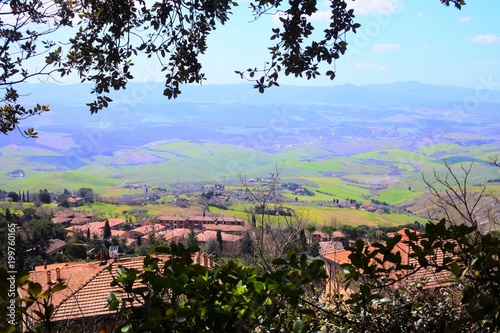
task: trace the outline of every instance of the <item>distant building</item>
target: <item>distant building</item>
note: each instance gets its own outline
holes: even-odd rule
[[[53,255],[60,252],[61,251],[65,248],[67,244],[65,241],[58,239],[52,239],[50,240],[49,241],[49,245],[45,251],[45,253],[49,256]]]
[[[84,204],[84,199],[76,196],[72,196],[66,199],[67,204],[71,207],[76,207],[83,206]]]

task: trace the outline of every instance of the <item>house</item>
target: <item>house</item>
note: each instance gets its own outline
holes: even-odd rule
[[[332,233],[331,240],[332,241],[341,243],[344,248],[349,246],[349,242],[348,238],[343,232],[339,231],[335,231]]]
[[[320,248],[319,252],[321,253],[319,254],[324,254],[332,252],[340,251],[344,250],[344,247],[342,243],[341,242],[331,241],[328,241],[324,242],[319,242]]]
[[[244,227],[244,219],[235,217],[229,217],[221,216],[223,217],[203,216],[193,216],[187,217],[173,215],[173,216],[164,215],[166,216],[161,216],[157,219],[158,223],[164,225],[166,229],[172,230],[181,228],[192,229],[213,229],[213,226],[222,225],[237,226]],[[238,228],[239,231],[243,230],[243,228]]]
[[[51,220],[53,223],[62,225],[66,228],[70,226],[73,219],[72,217],[53,217]]]
[[[98,215],[87,212],[83,211],[85,212],[76,212],[75,214],[75,218],[87,219],[90,222],[88,223],[97,221],[97,216]]]
[[[235,217],[234,216],[232,217],[223,216],[221,217],[217,217],[216,222],[216,224],[227,225],[236,225],[243,226],[244,224],[244,219]]]
[[[108,219],[108,223],[111,229],[112,230],[116,230],[120,229],[123,224],[125,223],[125,220],[117,218],[111,218],[113,219]]]
[[[231,225],[211,224],[207,224],[203,226],[203,230],[210,230],[215,231],[219,230],[223,232],[230,233],[238,234],[242,234],[247,231],[247,227],[243,225]]]
[[[104,237],[103,236],[103,230],[105,222],[91,222],[93,223],[88,223],[84,225],[76,225],[69,227],[66,228],[68,235],[72,235],[76,230],[80,230],[83,234],[85,236],[90,235],[90,237],[94,237],[94,235],[96,235],[100,238]]]
[[[348,239],[346,235],[340,231],[335,231],[330,235],[318,230],[315,230],[315,231],[311,233],[311,242],[337,242],[341,243],[344,248],[349,246],[349,244]]]
[[[377,207],[370,202],[366,202],[362,204],[361,204],[360,208],[361,210],[365,210],[371,212],[375,212],[377,209]]]
[[[192,223],[194,229],[201,229],[205,227],[207,225],[212,225],[216,224],[216,218],[211,216],[193,216],[188,218],[188,222]]]
[[[164,225],[166,229],[170,229],[171,230],[179,228],[187,228],[191,227],[187,224],[187,217],[173,215],[173,216],[164,215],[159,217],[158,216],[157,222],[160,224]]]
[[[222,247],[224,252],[228,253],[233,252],[237,254],[240,243],[244,236],[231,234],[221,232],[222,243]],[[205,231],[197,235],[196,238],[201,247],[206,245],[210,239],[217,239],[217,231],[205,230]]]
[[[330,236],[327,234],[319,230],[315,230],[315,231],[311,233],[311,242],[326,242],[330,241]]]
[[[46,250],[45,249],[45,253],[49,256],[53,255],[61,251],[65,248],[67,244],[65,241],[58,239],[51,239],[50,241],[49,239],[49,244]]]
[[[72,196],[66,199],[67,204],[71,207],[76,207],[83,206],[84,204],[84,199],[80,197],[74,196]]]
[[[116,275],[120,267],[131,268],[141,271],[143,267],[144,257],[114,259],[108,262],[92,262],[62,263],[50,265],[37,266],[31,273],[31,281],[40,283],[43,291],[61,280],[66,284],[67,288],[55,293],[50,300],[54,308],[51,320],[57,325],[66,326],[70,324],[78,328],[78,332],[113,332],[119,322],[118,312],[108,310],[109,305],[107,300],[110,293],[114,293],[118,299],[123,296],[123,290],[111,286],[111,282]],[[197,253],[192,255],[193,262],[209,268],[214,267],[213,256],[203,253]],[[33,317],[28,317],[27,322],[30,327],[36,323]],[[157,256],[162,261],[168,260],[169,256]],[[26,296],[25,290],[20,290],[21,297]],[[32,310],[41,310],[32,307],[29,312],[33,314]]]
[[[162,238],[168,243],[177,243],[182,242],[186,239],[188,234],[191,232],[190,229],[174,229],[172,230],[168,229],[164,229],[156,234],[157,236]]]
[[[119,230],[111,229],[111,235],[112,237],[115,236],[122,238],[126,238],[128,235],[127,231],[123,230]]]
[[[341,265],[350,262],[349,256],[352,252],[348,250],[342,250],[321,254],[321,257],[325,263],[328,277],[326,292],[328,294],[336,294],[349,293],[358,289],[358,285],[354,283],[350,284],[350,289],[345,290],[343,286],[343,278],[344,270]],[[398,282],[392,286],[394,287],[401,285],[409,286],[417,282],[425,281],[424,289],[437,289],[451,285],[450,272],[443,270],[440,271],[430,267],[422,268],[411,274],[406,275],[407,271],[396,270],[391,272],[387,277],[398,280]],[[393,252],[398,253],[401,257],[401,262],[406,265],[413,265],[418,268],[418,260],[411,256],[412,252],[411,248],[403,242],[408,239],[404,229],[397,231],[397,234],[402,236],[402,240],[394,247]],[[377,249],[369,244],[366,248],[369,252]],[[443,260],[442,254],[438,256],[438,260]],[[383,264],[384,266],[393,264],[388,262]],[[389,266],[383,268],[391,268]]]
[[[143,226],[133,229],[128,232],[128,238],[136,239],[138,237],[148,236],[151,233],[156,233],[160,231],[165,229],[165,226],[164,226],[160,224],[157,224],[153,225],[147,225]]]

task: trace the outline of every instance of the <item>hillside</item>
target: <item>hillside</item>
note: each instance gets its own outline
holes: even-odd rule
[[[11,191],[48,189],[52,191],[90,187],[103,195],[116,195],[128,193],[124,185],[132,183],[167,186],[175,182],[235,182],[240,174],[246,177],[263,177],[283,166],[281,179],[307,184],[316,196],[301,198],[305,201],[333,198],[380,201],[395,204],[421,196],[426,190],[421,180],[423,174],[431,175],[434,170],[441,173],[444,158],[451,164],[475,162],[471,182],[481,184],[490,179],[499,179],[497,168],[487,165],[488,157],[500,154],[500,126],[496,111],[500,103],[500,91],[490,91],[471,108],[464,102],[478,95],[474,89],[433,86],[410,82],[390,85],[313,87],[281,87],[260,95],[246,85],[188,86],[177,101],[167,102],[156,94],[161,84],[132,84],[127,94],[117,94],[110,108],[96,115],[89,115],[84,106],[87,97],[84,85],[35,85],[27,101],[50,101],[52,112],[29,120],[41,134],[37,140],[28,140],[14,134],[0,138],[0,189]],[[16,177],[12,171],[22,169],[24,177]]]

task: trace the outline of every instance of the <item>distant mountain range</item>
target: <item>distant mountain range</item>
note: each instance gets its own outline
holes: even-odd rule
[[[261,94],[249,84],[213,85],[186,85],[181,87],[182,93],[176,101],[170,101],[161,94],[164,87],[163,83],[157,82],[130,83],[125,91],[112,92],[113,98],[122,103],[129,103],[140,104],[144,103],[161,104],[170,104],[186,102],[224,103],[268,104],[298,103],[336,105],[371,106],[410,106],[443,104],[458,102],[500,103],[500,90],[474,89],[450,86],[438,86],[409,81],[387,84],[355,86],[350,84],[326,86],[286,86],[274,87]],[[35,102],[46,101],[52,104],[82,104],[90,102],[92,84],[82,84],[62,85],[51,83],[36,84],[26,85],[23,89],[31,94],[25,98],[27,102]]]
[[[227,85],[184,86],[181,96],[175,100],[168,100],[162,93],[163,83],[131,83],[125,91],[112,92],[113,101],[108,109],[91,116],[86,104],[92,100],[90,84],[61,85],[50,83],[35,84],[23,86],[23,92],[31,92],[20,101],[26,104],[43,103],[50,104],[52,111],[25,121],[22,126],[34,126],[40,133],[40,140],[25,140],[15,133],[0,137],[0,147],[13,143],[49,148],[62,151],[79,146],[81,142],[96,141],[92,154],[112,153],[118,149],[139,147],[159,141],[170,140],[202,141],[228,143],[265,149],[266,145],[279,146],[302,143],[312,138],[345,135],[369,137],[374,128],[407,128],[424,136],[456,127],[461,132],[488,137],[498,137],[498,113],[500,106],[500,90],[479,90],[457,87],[428,85],[415,82],[360,86],[346,85],[314,87],[310,86],[287,86],[273,87],[261,95],[250,84]],[[272,140],[261,141],[256,147],[255,136],[263,133],[272,134]]]

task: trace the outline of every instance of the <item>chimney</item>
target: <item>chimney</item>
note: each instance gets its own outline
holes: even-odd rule
[[[61,279],[60,268],[56,268],[56,277],[58,281],[59,281],[63,280]]]
[[[51,284],[51,274],[50,270],[48,271],[47,272],[47,284]]]
[[[47,263],[48,262],[44,261],[44,269],[47,269]]]

